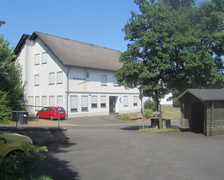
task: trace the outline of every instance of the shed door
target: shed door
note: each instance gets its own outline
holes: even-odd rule
[[[202,104],[198,102],[199,103],[194,103],[191,108],[191,121],[190,125],[191,131],[199,133],[203,133],[204,127],[204,108]]]

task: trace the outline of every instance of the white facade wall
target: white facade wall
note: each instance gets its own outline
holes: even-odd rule
[[[138,98],[139,93],[137,89],[126,89],[115,84],[113,78],[115,72],[103,70],[79,67],[74,67],[64,66],[60,61],[43,43],[38,37],[35,42],[27,39],[20,53],[17,57],[17,60],[20,64],[22,68],[22,75],[25,91],[25,99],[30,113],[34,113],[42,107],[42,106],[57,105],[63,106],[67,111],[69,117],[73,117],[91,115],[101,115],[108,114],[113,111],[116,113],[122,113],[126,112],[129,113],[135,111],[140,111],[141,104]],[[82,97],[87,98],[88,104],[88,109],[82,109]],[[71,102],[71,97],[75,97],[77,97],[77,110],[71,110],[72,106],[74,106],[74,102]],[[101,75],[107,76],[107,81],[103,85],[101,82]],[[101,107],[101,98],[102,96],[106,98],[106,102],[105,106]],[[97,102],[92,108],[92,96],[96,97]],[[42,57],[45,52],[46,54],[46,62],[42,62],[45,58]],[[35,56],[39,54],[39,62],[36,61]],[[58,83],[58,73],[60,76],[60,83]],[[125,98],[127,101],[123,102]]]
[[[94,69],[71,67],[69,71],[69,98],[68,104],[69,108],[68,109],[70,116],[79,116],[84,114],[88,115],[99,114],[108,114],[110,111],[110,97],[114,99],[115,106],[113,110],[116,113],[128,112],[133,111],[140,111],[140,102],[138,99],[138,89],[134,89],[128,90],[121,86],[121,87],[116,84],[114,84],[113,80],[114,72]],[[76,96],[78,99],[78,108],[76,112],[71,112],[71,95],[72,97]],[[82,96],[87,96],[88,102],[88,111],[82,111],[82,101],[81,103]],[[92,108],[92,96],[97,97],[97,107]],[[106,97],[106,107],[101,107],[101,98],[102,96]],[[101,80],[101,75],[107,76],[107,83],[102,85]],[[128,96],[128,106],[124,106],[123,101],[124,96]],[[133,104],[133,100],[134,96],[137,97],[137,106]]]
[[[77,68],[72,67],[69,72],[69,104],[70,105],[71,96],[76,96],[78,99],[78,108],[77,112],[70,112],[71,116],[78,116],[84,114],[88,115],[96,113],[101,114],[108,114],[110,111],[110,97],[113,97],[114,99],[115,106],[113,110],[117,113],[135,111],[140,111],[140,101],[137,102],[137,106],[133,106],[133,100],[134,96],[138,98],[139,93],[137,89],[133,89],[129,90],[123,87],[119,87],[118,85],[113,83],[114,72],[98,70],[95,69]],[[88,111],[82,111],[81,100],[82,96],[88,96]],[[97,107],[92,108],[92,102],[91,104],[92,96],[97,96]],[[101,75],[107,75],[107,83],[103,85],[101,83]],[[101,99],[102,95],[106,97],[106,107],[101,107]],[[124,96],[128,96],[128,106],[124,106],[123,101]],[[69,112],[72,107],[69,106]]]

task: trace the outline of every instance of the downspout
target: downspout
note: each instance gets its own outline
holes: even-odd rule
[[[69,104],[68,106],[69,100],[69,76],[70,66],[68,66],[68,69],[66,74],[67,80],[67,88],[66,92],[67,96],[66,105],[67,119],[68,118],[68,114],[69,110],[68,112],[69,108],[68,109]]]

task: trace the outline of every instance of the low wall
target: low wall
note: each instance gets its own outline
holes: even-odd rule
[[[21,127],[3,126],[5,127],[0,127],[0,129],[1,131],[14,132],[24,135],[28,136],[29,137],[33,140],[33,144],[38,145],[44,145],[56,143],[64,143],[68,141],[67,133],[67,129],[58,127]]]

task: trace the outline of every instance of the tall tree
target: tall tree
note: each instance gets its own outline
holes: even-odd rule
[[[6,92],[2,92],[0,89],[0,124],[3,123],[3,124],[7,123],[11,114],[11,112],[12,108],[9,106],[8,105],[8,101],[7,94]]]
[[[0,91],[3,92],[7,93],[8,103],[10,106],[14,104],[20,104],[20,105],[24,103],[23,97],[23,89],[21,81],[21,74],[19,65],[14,61],[15,56],[13,53],[13,49],[11,49],[9,48],[9,44],[5,39],[4,41],[3,35],[0,35]]]
[[[131,12],[132,16],[123,29],[125,33],[125,39],[130,41],[127,50],[122,53],[120,60],[124,63],[123,67],[116,74],[119,83],[128,87],[142,87],[144,95],[152,97],[158,103],[161,98],[171,90],[175,95],[187,88],[218,88],[223,87],[223,64],[222,60],[223,52],[223,1],[213,0],[212,2],[206,1],[200,4],[200,6],[195,6],[194,0],[134,0],[139,9],[139,13]]]

